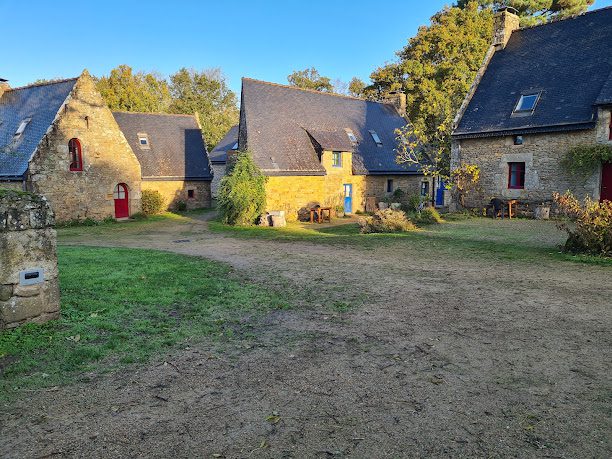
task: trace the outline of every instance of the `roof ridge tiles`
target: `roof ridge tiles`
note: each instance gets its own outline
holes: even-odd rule
[[[76,81],[80,77],[72,77],[74,78],[69,78],[52,80],[43,82],[29,84],[17,87],[9,87],[6,92],[18,90],[27,89],[34,87],[63,83],[71,81]]]
[[[247,77],[242,77],[242,80],[250,81],[267,85],[290,89],[300,91],[342,98],[355,100],[364,102],[375,103],[383,105],[388,105],[393,106],[393,104],[383,102],[370,100],[363,98],[348,95],[333,93],[325,92],[312,89],[302,88],[295,86],[266,81]]]
[[[514,32],[518,32],[526,30],[530,30],[536,28],[559,23],[576,19],[581,18],[588,15],[598,13],[612,8],[611,6],[604,7],[589,11],[562,18],[554,19],[541,23],[521,27]]]
[[[140,112],[121,110],[111,110],[112,113],[132,114],[137,115],[154,115],[165,116],[190,117],[195,118],[195,114],[177,114],[173,113],[153,112]]]

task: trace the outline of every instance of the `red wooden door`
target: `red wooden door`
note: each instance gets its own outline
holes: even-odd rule
[[[115,218],[122,218],[129,217],[129,208],[128,189],[125,184],[119,184],[115,187],[114,194]]]
[[[602,168],[601,191],[600,201],[607,200],[612,201],[612,163],[605,163]]]

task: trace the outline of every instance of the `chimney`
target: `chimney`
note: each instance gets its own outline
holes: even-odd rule
[[[0,97],[2,97],[3,93],[9,89],[10,89],[10,87],[8,83],[8,80],[1,78],[0,79]]]
[[[513,32],[520,27],[520,19],[515,9],[511,7],[502,7],[497,12],[494,18],[494,30],[493,45],[497,51],[504,49],[508,42]]]
[[[405,93],[401,91],[393,91],[386,94],[381,102],[394,105],[401,117],[406,117],[407,113],[407,98]]]

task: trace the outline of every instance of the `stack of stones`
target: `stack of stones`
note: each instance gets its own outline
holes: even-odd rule
[[[30,322],[41,323],[59,317],[60,310],[56,244],[56,232],[54,228],[54,215],[47,201],[42,197],[23,192],[0,189],[0,329],[11,328]]]

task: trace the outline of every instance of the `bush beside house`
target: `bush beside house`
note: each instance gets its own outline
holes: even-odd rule
[[[265,212],[266,202],[266,178],[254,162],[249,152],[240,152],[237,157],[235,162],[228,173],[221,181],[218,194],[218,206],[223,222],[232,225],[248,226],[255,224],[260,215]]]

